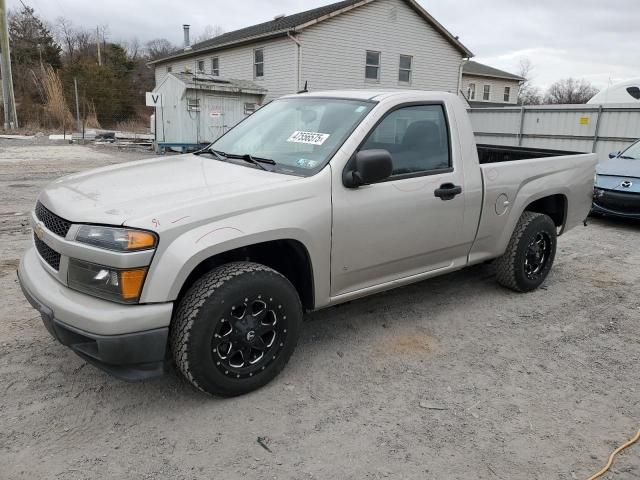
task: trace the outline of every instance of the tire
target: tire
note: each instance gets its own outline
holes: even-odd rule
[[[260,264],[248,262],[233,262],[215,268],[196,281],[179,302],[172,324],[170,339],[171,350],[177,368],[188,381],[197,388],[208,393],[226,397],[240,395],[262,387],[278,375],[290,358],[296,346],[302,327],[302,306],[296,290],[284,276],[272,269]]]
[[[525,211],[520,218],[511,237],[505,253],[495,261],[496,273],[498,283],[505,287],[518,292],[527,292],[538,288],[545,280],[553,264],[556,252],[557,238],[556,226],[551,218],[544,214]]]

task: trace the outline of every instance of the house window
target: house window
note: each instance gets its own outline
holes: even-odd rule
[[[365,80],[379,81],[380,75],[380,52],[370,51],[366,52]]]
[[[485,101],[489,101],[490,99],[490,85],[484,85],[483,90],[483,100]]]
[[[511,88],[507,86],[507,87],[504,88],[504,100],[505,102],[509,102],[510,100],[510,96]]]
[[[262,48],[254,49],[254,78],[262,78],[264,75],[264,53]]]
[[[412,56],[406,55],[400,55],[399,66],[399,74],[398,81],[408,83],[411,81],[412,61]]]
[[[199,112],[200,110],[199,99],[188,99],[187,102],[187,110],[190,111],[194,111]]]
[[[475,100],[476,96],[476,84],[474,83],[469,83],[468,87],[467,96],[469,100]]]
[[[257,104],[255,103],[246,102],[245,104],[244,102],[244,114],[246,115],[250,115],[254,113],[257,109]]]
[[[217,57],[213,57],[211,61],[212,68],[211,73],[214,76],[219,76],[219,58]]]
[[[171,73],[172,71],[172,66],[170,65],[166,67],[166,69],[167,73]]]
[[[205,64],[204,60],[198,60],[197,63],[197,72],[200,73],[204,73],[205,65]]]

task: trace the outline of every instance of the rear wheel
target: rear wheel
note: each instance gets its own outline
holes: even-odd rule
[[[206,392],[223,396],[235,396],[257,389],[272,380],[284,367],[295,349],[300,333],[302,321],[302,307],[296,290],[286,278],[274,270],[263,265],[249,262],[234,262],[216,268],[203,276],[192,286],[179,303],[172,326],[171,339],[171,349],[178,369],[196,387]]]
[[[518,222],[509,242],[506,252],[495,261],[497,279],[500,284],[506,287],[519,292],[526,292],[536,289],[544,282],[553,264],[556,251],[557,236],[555,224],[549,216],[540,213],[530,212],[524,212]]]

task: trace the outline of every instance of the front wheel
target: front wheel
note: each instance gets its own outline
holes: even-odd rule
[[[505,253],[495,261],[497,280],[500,284],[515,291],[526,292],[536,289],[544,282],[552,266],[555,257],[557,240],[556,226],[551,218],[544,214],[526,211],[521,216],[512,235]]]
[[[170,340],[172,353],[178,370],[195,386],[205,392],[222,396],[235,396],[257,389],[272,380],[284,367],[294,351],[300,334],[302,322],[302,307],[296,290],[286,278],[274,270],[261,264],[246,262],[233,262],[215,268],[196,281],[180,301],[173,321]]]

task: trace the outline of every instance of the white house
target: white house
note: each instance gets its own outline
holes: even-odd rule
[[[468,61],[464,63],[462,70],[462,91],[470,106],[475,108],[479,107],[512,106],[517,104],[519,89],[524,78],[474,61]]]
[[[437,90],[459,93],[461,89],[461,73],[463,62],[472,56],[471,52],[414,0],[347,0],[300,13],[277,17],[270,21],[227,33],[206,41],[190,45],[186,29],[184,49],[150,63],[155,67],[156,86],[168,72],[202,74],[252,81],[266,90],[265,101],[302,90],[307,83],[309,91],[333,89],[414,89]]]

